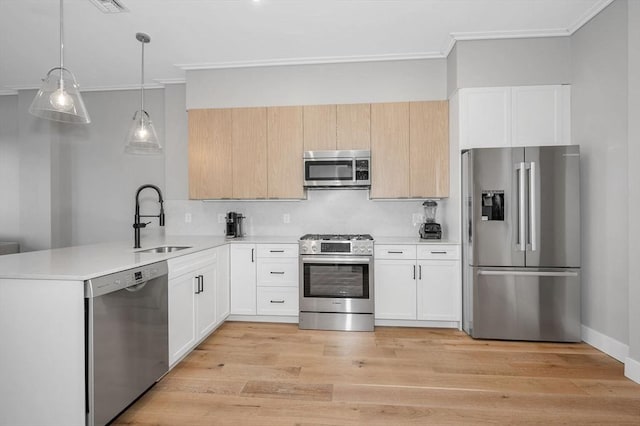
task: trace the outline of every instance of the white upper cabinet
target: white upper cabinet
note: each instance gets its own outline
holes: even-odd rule
[[[460,99],[460,148],[493,147],[510,147],[511,129],[511,98],[510,87],[493,87],[487,88],[460,89],[459,93]]]
[[[533,86],[513,87],[511,91],[512,117],[512,146],[562,145],[570,144],[570,86],[564,85],[554,85],[550,86]]]
[[[545,85],[543,86],[529,86],[474,88],[460,89],[457,95],[459,104],[459,132],[460,148],[525,146],[556,145],[570,144],[570,85]]]

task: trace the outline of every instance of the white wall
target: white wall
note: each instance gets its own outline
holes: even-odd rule
[[[2,200],[0,204],[0,241],[18,241],[20,237],[20,194],[18,185],[20,173],[19,163],[18,124],[18,95],[0,96],[0,196]]]
[[[74,125],[49,121],[31,116],[27,110],[35,94],[33,90],[19,91],[16,102],[11,103],[9,96],[0,97],[0,116],[3,122],[12,120],[16,123],[13,131],[10,123],[2,133],[2,150],[8,153],[7,160],[12,163],[2,173],[7,175],[7,182],[3,184],[3,195],[15,208],[3,208],[1,214],[7,217],[7,223],[12,229],[3,239],[19,239],[22,251],[27,251],[118,240],[133,239],[134,196],[137,187],[145,183],[152,183],[164,188],[164,156],[150,157],[125,155],[123,151],[125,140],[134,111],[139,107],[139,91],[84,92],[83,97],[92,120],[89,125]],[[145,107],[155,122],[160,139],[164,136],[164,90],[148,90],[145,94]],[[142,212],[155,213],[158,207],[154,193],[145,191],[142,195]],[[154,220],[150,228],[142,231],[146,234],[162,233]],[[11,143],[11,134],[15,136],[15,143]]]
[[[291,105],[335,104],[446,99],[446,60],[442,59],[418,60],[283,66],[188,71],[186,76],[187,86],[186,101],[187,109]]]
[[[628,66],[629,85],[628,90],[628,142],[628,153],[629,211],[628,219],[629,229],[628,233],[629,237],[628,270],[629,288],[628,306],[629,310],[629,355],[631,359],[627,361],[627,365],[635,365],[633,380],[640,382],[640,283],[637,264],[640,257],[640,245],[634,242],[640,241],[640,223],[637,219],[640,211],[640,159],[640,114],[640,2],[632,1],[628,3],[628,55],[629,59]]]
[[[449,69],[449,75],[458,80],[454,82],[448,82],[450,95],[457,88],[503,86],[561,84],[570,83],[571,78],[570,69],[570,46],[568,37],[550,37],[548,38],[481,40],[458,41],[452,53],[456,58],[449,61],[449,65],[456,67],[455,71]]]
[[[628,315],[629,279],[629,236],[628,232],[629,204],[627,183],[629,182],[628,167],[627,76],[627,1],[615,1],[571,37],[572,111],[572,133],[574,142],[581,145],[582,171],[582,260],[583,278],[582,324],[623,344],[629,343]]]
[[[70,245],[86,244],[106,241],[129,240],[133,243],[133,228],[135,200],[135,192],[139,186],[147,183],[154,184],[163,189],[165,185],[165,156],[137,156],[124,153],[125,141],[134,112],[139,108],[139,90],[88,92],[82,95],[93,122],[76,133],[66,133],[59,147],[67,152],[63,161],[70,177],[63,186],[72,193],[69,204],[73,230]],[[145,109],[150,115],[162,144],[164,140],[164,90],[145,90]],[[141,213],[146,214],[158,214],[159,208],[155,192],[147,189],[141,195]],[[157,219],[146,219],[152,222],[149,227],[141,230],[143,236],[160,232]]]

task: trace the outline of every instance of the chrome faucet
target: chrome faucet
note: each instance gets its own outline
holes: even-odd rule
[[[140,222],[140,218],[145,217],[158,217],[160,226],[165,226],[165,217],[163,205],[163,199],[161,191],[157,186],[150,184],[146,184],[139,187],[136,193],[135,200],[135,214],[133,227],[134,229],[134,248],[141,248],[140,241],[140,228],[146,227],[150,222]],[[146,188],[151,188],[155,190],[158,194],[159,201],[160,205],[160,211],[159,215],[140,215],[139,195],[141,191]]]

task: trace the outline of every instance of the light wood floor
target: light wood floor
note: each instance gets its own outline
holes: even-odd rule
[[[640,424],[640,385],[624,377],[621,363],[585,344],[553,344],[473,340],[458,330],[376,327],[375,333],[305,331],[292,324],[278,324],[227,322],[115,421],[115,425],[310,425],[495,424]]]

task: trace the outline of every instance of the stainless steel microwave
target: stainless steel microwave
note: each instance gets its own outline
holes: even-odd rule
[[[324,188],[329,187],[361,187],[365,188],[369,187],[371,182],[370,171],[371,158],[369,150],[338,150],[334,151],[304,151],[304,186]]]

